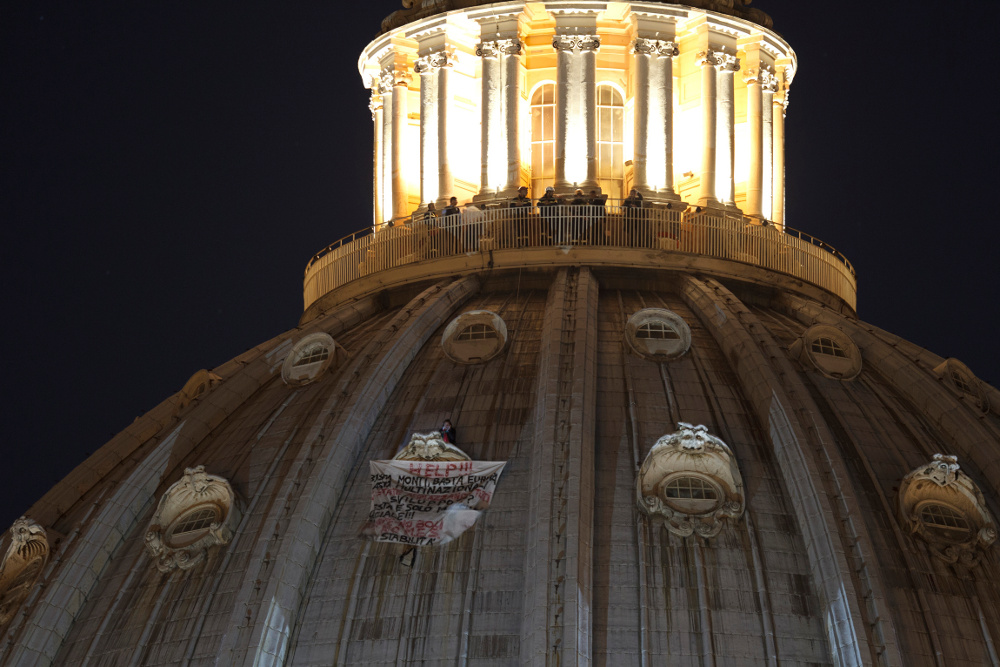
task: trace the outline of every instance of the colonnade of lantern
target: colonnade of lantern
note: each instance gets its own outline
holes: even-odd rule
[[[691,8],[652,4],[554,1],[472,7],[421,19],[378,37],[362,54],[358,67],[372,91],[370,107],[374,121],[375,225],[457,197],[462,202],[483,202],[513,196],[522,184],[537,198],[546,184],[559,192],[598,189],[616,198],[634,187],[648,199],[738,209],[748,216],[784,225],[784,116],[796,58],[788,45],[773,32],[742,19]]]

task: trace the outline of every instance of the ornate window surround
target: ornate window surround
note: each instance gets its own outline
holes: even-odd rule
[[[677,432],[661,437],[653,446],[639,470],[636,486],[636,496],[639,509],[648,516],[662,519],[667,530],[684,538],[693,534],[706,538],[716,536],[721,530],[725,519],[739,519],[745,510],[745,493],[741,475],[733,453],[724,442],[708,433],[706,427],[679,422]],[[669,492],[674,482],[686,479],[697,481],[703,487],[714,491],[715,499],[679,498]],[[714,503],[703,502],[714,499]]]
[[[336,361],[337,344],[331,336],[321,332],[306,335],[297,342],[285,358],[281,371],[284,382],[289,385],[303,385],[315,381]],[[314,354],[313,349],[319,345],[325,346],[327,352],[326,356],[319,355],[316,361],[305,364],[298,363],[307,354]]]
[[[162,572],[168,572],[176,568],[186,570],[201,562],[206,556],[209,548],[229,543],[238,524],[241,514],[234,492],[226,479],[205,472],[204,466],[185,469],[182,479],[170,486],[161,499],[153,516],[145,537],[146,548],[155,560],[157,569]],[[206,526],[174,536],[175,532],[196,513],[211,508],[215,513],[217,519]]]
[[[645,358],[657,361],[672,360],[684,355],[691,347],[691,334],[689,326],[680,316],[670,310],[655,308],[646,308],[636,312],[630,317],[625,326],[625,336],[629,345],[636,353]],[[674,332],[676,337],[661,338],[641,337],[638,332],[646,325],[659,325]]]
[[[943,383],[950,387],[958,396],[971,398],[975,407],[984,414],[988,413],[990,408],[989,399],[979,379],[964,363],[954,358],[949,358],[933,369],[935,373]]]
[[[507,328],[502,318],[496,313],[486,310],[473,310],[462,314],[453,319],[446,327],[442,335],[442,347],[447,357],[456,363],[467,364],[483,363],[497,356],[506,346],[508,338]],[[486,335],[474,337],[461,336],[468,329],[475,326],[492,329],[496,336]]]
[[[860,350],[848,334],[833,326],[818,324],[807,329],[789,348],[791,355],[798,358],[804,365],[813,367],[826,377],[839,380],[851,380],[859,374],[862,368],[862,355]],[[833,343],[843,354],[829,354],[823,351],[831,346],[825,343]],[[822,350],[814,349],[818,347]]]
[[[951,564],[958,563],[969,567],[978,563],[983,553],[997,538],[997,530],[992,517],[987,509],[980,489],[969,477],[961,472],[956,456],[935,454],[932,461],[913,470],[903,478],[899,491],[898,513],[904,528],[928,544],[933,555]],[[945,516],[953,512],[958,514],[968,527],[965,539],[960,534],[964,529],[949,530],[938,524],[928,524],[926,512],[936,507],[943,507]]]
[[[444,441],[438,431],[430,433],[412,433],[410,442],[394,456],[392,460],[421,461],[471,461],[470,457],[456,446]]]
[[[35,521],[22,516],[14,522],[10,529],[10,542],[0,565],[0,628],[12,619],[37,582],[49,558],[50,550],[45,529]]]

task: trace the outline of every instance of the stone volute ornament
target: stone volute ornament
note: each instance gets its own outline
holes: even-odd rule
[[[522,47],[522,43],[517,39],[499,39],[497,40],[480,42],[476,48],[476,55],[485,58],[495,58],[501,55],[517,55],[521,53]]]
[[[0,565],[0,627],[9,622],[36,583],[48,559],[50,550],[45,529],[35,521],[22,516],[14,522],[9,532],[10,542]]]
[[[429,461],[470,461],[470,457],[457,447],[443,440],[439,431],[430,433],[413,433],[407,446],[394,456],[392,460]]]
[[[640,468],[636,484],[637,504],[642,512],[652,517],[662,518],[667,529],[674,534],[685,537],[695,534],[702,537],[713,537],[719,533],[725,519],[739,519],[745,508],[745,494],[741,476],[733,453],[724,442],[708,433],[706,426],[678,422],[678,432],[661,437],[654,445]]]
[[[949,563],[972,566],[978,563],[983,553],[997,538],[996,526],[986,506],[981,490],[968,476],[962,473],[956,456],[935,454],[932,461],[915,469],[903,478],[899,492],[899,516],[904,528],[927,543],[933,555]]]
[[[638,38],[633,41],[631,49],[633,53],[638,53],[653,56],[673,57],[679,55],[679,49],[676,42],[670,41],[646,38]]]
[[[600,45],[600,37],[597,35],[567,34],[565,35],[554,35],[552,42],[552,47],[558,51],[570,51],[574,52],[583,51],[595,51],[599,49]]]
[[[233,490],[226,479],[205,472],[204,465],[185,469],[184,476],[163,494],[145,537],[146,548],[154,558],[158,571],[168,572],[176,568],[186,570],[204,560],[210,547],[229,543],[240,518],[240,513]]]

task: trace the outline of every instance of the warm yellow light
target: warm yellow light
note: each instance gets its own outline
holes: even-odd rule
[[[701,151],[702,123],[700,106],[676,113],[674,128],[675,132],[674,141],[674,170],[678,175],[688,172],[701,173]]]

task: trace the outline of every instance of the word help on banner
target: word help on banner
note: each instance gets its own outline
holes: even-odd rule
[[[479,461],[438,461],[380,460],[370,462],[372,486],[372,497],[368,532],[372,532],[374,541],[391,542],[420,546],[443,544],[456,538],[475,523],[481,511],[488,508],[505,462]]]

